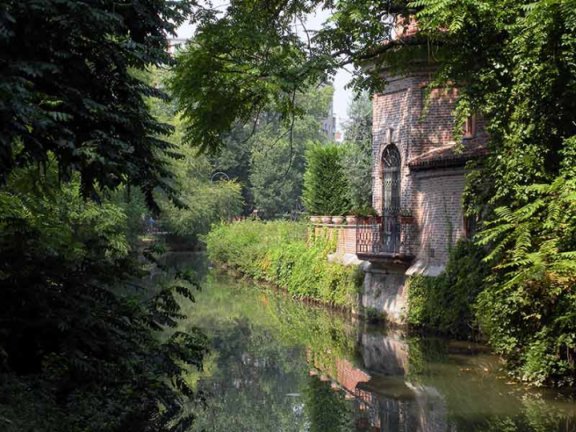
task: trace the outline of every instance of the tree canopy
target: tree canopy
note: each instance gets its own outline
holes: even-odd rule
[[[267,107],[271,106],[288,124],[293,117],[302,114],[302,108],[295,96],[312,84],[328,81],[338,67],[348,64],[361,65],[371,58],[376,58],[373,51],[388,39],[393,26],[390,20],[385,19],[395,1],[383,6],[369,1],[344,1],[336,3],[314,0],[232,2],[224,11],[215,9],[196,15],[197,34],[179,55],[171,88],[179,103],[186,126],[186,141],[203,149],[214,147],[221,142],[222,134],[238,121],[247,122],[258,116]],[[332,17],[321,30],[309,30],[306,26],[306,15],[322,7],[335,9]],[[382,84],[379,72],[372,70],[357,71],[353,82],[356,87],[374,89]]]
[[[282,121],[281,114],[274,110],[274,104],[267,107],[247,124],[236,123],[233,129],[224,135],[222,146],[210,159],[216,171],[223,171],[229,177],[238,181],[242,186],[245,199],[245,213],[249,214],[254,209],[258,209],[260,216],[267,218],[289,213],[301,209],[301,198],[304,167],[304,154],[308,142],[329,140],[322,130],[322,121],[328,116],[333,94],[332,86],[322,85],[308,88],[297,95],[295,100],[301,106],[301,115],[288,124]]]
[[[153,250],[136,241],[145,208],[141,194],[130,190],[130,186],[141,188],[150,208],[154,206],[153,190],[159,186],[170,192],[166,159],[175,155],[172,145],[158,137],[171,131],[171,127],[156,119],[147,103],[164,95],[147,81],[144,71],[149,65],[169,63],[165,39],[188,14],[191,2],[154,0],[115,1],[62,0],[6,1],[0,2],[0,256],[0,406],[0,429],[10,432],[26,430],[60,431],[186,430],[194,418],[189,408],[197,398],[184,377],[189,370],[200,368],[206,349],[206,338],[198,331],[167,331],[181,317],[179,295],[190,299],[197,280],[187,272],[166,273]],[[143,281],[152,266],[158,279]]]
[[[164,159],[175,155],[170,144],[158,137],[170,133],[171,127],[154,119],[146,108],[145,97],[164,98],[164,93],[144,82],[134,71],[142,70],[151,65],[169,64],[171,60],[167,52],[167,35],[172,34],[191,12],[191,1],[155,1],[143,0],[129,1],[42,0],[30,1],[6,0],[0,6],[0,165],[0,173],[4,178],[17,167],[31,164],[46,165],[50,153],[55,157],[61,179],[69,179],[75,171],[80,173],[83,196],[95,197],[100,189],[113,189],[124,183],[135,185],[143,189],[149,203],[153,205],[152,191],[157,185],[171,191],[165,178],[170,176],[163,163]]]

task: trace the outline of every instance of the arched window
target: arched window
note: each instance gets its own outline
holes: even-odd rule
[[[399,168],[401,159],[400,154],[397,148],[394,144],[389,144],[384,150],[382,155],[383,167],[385,171],[387,167],[388,168]]]
[[[397,252],[400,245],[400,224],[399,220],[400,206],[400,177],[401,157],[397,147],[393,144],[389,144],[384,150],[382,155],[383,185],[383,207],[382,211],[383,219],[383,244],[384,252]]]

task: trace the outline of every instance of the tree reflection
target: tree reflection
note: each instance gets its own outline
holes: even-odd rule
[[[211,377],[199,381],[198,388],[207,398],[207,409],[202,413],[193,430],[202,431],[258,432],[279,431],[294,432],[304,430],[305,421],[302,411],[302,401],[298,394],[305,377],[302,366],[303,353],[300,348],[284,346],[278,343],[275,336],[261,327],[252,325],[248,319],[236,319],[228,326],[217,331],[213,340],[213,348],[217,353],[217,369]]]
[[[343,393],[335,391],[330,384],[330,382],[322,381],[316,376],[309,376],[305,392],[305,409],[309,422],[309,432],[347,432],[353,430],[353,412],[351,403],[345,400]]]
[[[212,354],[207,371],[198,380],[196,388],[206,396],[206,405],[192,431],[219,431],[342,432],[346,431],[395,432],[568,432],[576,430],[576,405],[566,396],[555,401],[552,395],[509,384],[498,375],[498,361],[479,346],[417,336],[410,337],[402,333],[352,325],[349,318],[294,301],[280,294],[229,280],[209,278],[208,286],[199,296],[188,325],[200,325],[208,334],[212,342]]]

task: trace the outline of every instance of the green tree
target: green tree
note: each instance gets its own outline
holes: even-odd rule
[[[293,119],[289,124],[283,122],[279,113],[273,111],[274,107],[270,106],[255,117],[246,125],[236,124],[232,130],[224,134],[222,147],[209,158],[216,172],[222,171],[230,178],[236,180],[242,187],[242,192],[245,199],[245,214],[249,214],[254,208],[258,208],[263,216],[272,217],[277,214],[284,214],[301,208],[300,198],[302,189],[302,178],[304,170],[304,155],[306,143],[311,140],[327,140],[321,129],[321,121],[327,116],[332,99],[333,89],[330,85],[310,88],[295,97],[302,109],[302,115]]]
[[[159,200],[162,220],[169,232],[187,237],[196,242],[198,235],[208,233],[212,224],[231,219],[241,214],[243,205],[240,185],[233,181],[211,181],[213,169],[206,155],[198,155],[196,151],[181,144],[177,144],[183,157],[172,162],[170,169],[174,177],[175,184],[179,192],[179,200],[184,206],[177,206],[165,196]]]
[[[367,153],[371,155],[372,137],[372,101],[369,92],[360,92],[351,102],[347,110],[348,119],[344,125],[345,138],[347,142],[354,143]]]
[[[288,123],[302,112],[296,96],[310,85],[328,81],[336,68],[351,63],[357,66],[365,66],[368,60],[376,58],[395,27],[388,15],[406,9],[405,1],[394,1],[383,4],[367,1],[347,0],[334,4],[318,0],[258,1],[248,3],[233,3],[223,11],[215,8],[196,15],[197,32],[193,40],[181,54],[172,85],[186,124],[186,141],[207,149],[222,142],[222,132],[229,130],[238,121],[247,123],[271,105],[282,120]],[[353,84],[357,89],[380,89],[383,83],[378,68],[356,68]],[[318,31],[309,30],[304,22],[307,14],[324,7],[335,7],[333,17]]]
[[[0,422],[3,430],[82,431],[88,427],[96,431],[168,429],[185,425],[192,419],[181,416],[183,407],[193,394],[181,377],[188,368],[200,367],[205,348],[205,337],[196,331],[176,332],[160,341],[156,332],[174,324],[179,315],[173,294],[175,290],[188,295],[193,282],[186,274],[180,274],[149,287],[142,286],[141,278],[145,275],[125,236],[127,217],[121,208],[109,202],[97,203],[84,200],[79,193],[80,180],[75,176],[69,184],[59,185],[55,163],[47,167],[46,179],[39,183],[33,168],[14,170],[0,193],[0,294],[3,306],[0,312],[0,384],[3,396],[0,406]]]
[[[325,78],[337,66],[349,63],[359,66],[352,84],[358,89],[376,90],[382,87],[381,66],[386,65],[390,73],[400,73],[412,67],[417,55],[436,69],[429,86],[457,86],[460,90],[456,113],[458,129],[468,115],[476,113],[484,117],[490,137],[490,155],[471,169],[467,194],[468,213],[480,211],[487,221],[491,240],[485,244],[492,252],[493,277],[487,287],[494,301],[483,303],[488,315],[500,307],[499,286],[510,286],[514,295],[528,303],[534,299],[525,294],[530,283],[511,284],[525,270],[531,270],[533,257],[537,257],[548,267],[541,275],[554,273],[550,256],[574,252],[576,245],[570,231],[550,231],[542,218],[536,226],[521,224],[530,232],[529,241],[506,242],[508,222],[499,208],[503,207],[520,222],[520,215],[539,205],[553,209],[554,193],[539,194],[535,184],[549,185],[569,184],[575,174],[567,168],[573,164],[576,102],[576,6],[575,0],[539,0],[519,2],[512,0],[427,0],[378,2],[346,0],[332,4],[335,13],[318,32],[305,32],[307,37],[299,38],[293,22],[324,2],[294,0],[286,2],[262,2],[235,4],[222,14],[206,14],[198,21],[200,38],[185,54],[176,79],[177,91],[191,137],[208,136],[202,143],[208,146],[218,141],[218,131],[228,128],[233,121],[248,119],[272,101],[278,105],[278,111],[287,121],[300,110],[291,95],[305,84]],[[526,322],[536,318],[538,331],[546,329],[548,341],[562,341],[549,361],[563,372],[553,374],[573,377],[573,359],[576,345],[561,326],[549,326],[540,314],[523,316],[518,308],[511,308],[504,314],[499,314],[494,325],[503,332],[498,337],[519,342],[521,355],[513,365],[520,367],[541,356],[544,348],[530,352]],[[420,32],[405,43],[391,42],[398,15],[406,17],[416,15]],[[221,110],[227,98],[234,107],[210,122],[214,110],[207,101],[214,101]],[[204,81],[201,90],[184,90],[208,72],[216,71]],[[571,313],[551,306],[550,320],[569,317]],[[541,368],[543,375],[527,374],[541,382],[552,376]],[[567,295],[571,282],[565,280],[563,293]],[[541,249],[542,244],[555,245],[551,250]],[[494,235],[500,224],[501,236]],[[556,242],[547,243],[551,235]]]
[[[69,179],[75,171],[80,174],[83,196],[93,197],[108,189],[114,189],[123,184],[132,184],[142,189],[149,205],[154,205],[153,190],[159,186],[172,193],[164,178],[170,175],[163,164],[166,157],[174,156],[172,145],[158,137],[170,133],[170,127],[157,121],[146,108],[145,97],[165,98],[165,94],[147,84],[134,73],[151,65],[169,64],[171,60],[166,50],[168,34],[173,34],[191,11],[191,1],[172,2],[139,0],[123,4],[108,0],[97,2],[70,0],[55,1],[51,0],[25,1],[7,0],[0,7],[0,49],[3,54],[0,60],[0,125],[0,174],[4,177],[17,167],[32,164],[47,164],[50,154],[54,155],[62,179]]]
[[[171,144],[159,137],[171,131],[171,126],[158,121],[149,110],[148,100],[166,96],[146,81],[145,67],[169,63],[166,38],[190,13],[190,2],[136,0],[131,2],[58,0],[7,1],[0,4],[0,177],[0,367],[0,428],[9,432],[27,430],[60,431],[128,431],[186,429],[194,417],[183,410],[196,397],[182,376],[190,369],[201,367],[206,345],[205,337],[198,331],[162,333],[182,316],[175,295],[190,296],[195,283],[191,276],[180,272],[148,286],[141,280],[147,273],[139,254],[149,257],[147,263],[161,269],[151,250],[137,250],[127,224],[141,215],[142,199],[155,208],[154,191],[160,189],[172,195],[166,159],[177,156]],[[130,204],[119,205],[116,194],[129,193],[132,185],[141,190]]]
[[[318,88],[311,88],[305,93],[297,97],[304,113],[287,126],[283,126],[279,121],[279,115],[275,115],[273,120],[261,128],[255,135],[253,140],[252,159],[250,178],[255,205],[259,210],[263,210],[265,215],[272,216],[276,214],[288,213],[302,208],[301,199],[305,166],[305,154],[307,143],[311,141],[324,142],[328,139],[321,130],[321,122],[328,114],[329,108],[332,103],[333,90],[332,86],[322,86]]]
[[[335,432],[353,430],[353,412],[351,406],[346,401],[342,392],[336,392],[330,387],[330,383],[321,381],[317,376],[310,376],[308,379],[308,385],[304,392],[306,402],[305,407],[307,413],[310,421],[310,432],[335,431]]]
[[[252,161],[253,135],[257,132],[253,124],[246,125],[236,124],[232,129],[226,133],[221,147],[208,156],[214,172],[224,172],[227,176],[240,184],[243,198],[244,198],[244,214],[250,214],[254,207],[254,199],[250,181],[250,176]]]
[[[164,138],[180,156],[165,161],[165,170],[170,173],[170,187],[178,192],[177,198],[160,190],[155,193],[161,210],[160,221],[164,229],[191,242],[196,242],[199,235],[207,233],[212,224],[229,219],[241,213],[243,203],[239,185],[235,182],[212,181],[214,170],[210,158],[205,154],[199,154],[197,150],[183,143],[183,127],[172,100],[160,100],[156,98],[148,98],[146,102],[152,114],[159,121],[172,126],[172,133]],[[140,74],[142,79],[156,88],[164,88],[171,74],[170,70],[163,68],[150,68]],[[140,201],[141,193],[131,194],[130,205],[123,205],[127,210],[136,211],[136,201]],[[147,210],[140,205],[139,210]]]
[[[344,126],[345,139],[348,144],[344,157],[344,161],[345,171],[349,187],[349,197],[352,207],[357,208],[366,208],[372,206],[372,104],[368,92],[364,92],[359,94],[357,98],[353,100],[348,109],[348,120]]]
[[[304,185],[303,200],[307,209],[311,214],[322,215],[345,215],[350,209],[350,202],[348,198],[348,192],[349,188],[346,178],[343,162],[344,150],[342,146],[331,144],[324,145],[320,144],[315,144],[310,147],[306,154],[306,160],[307,164],[304,176]]]
[[[469,212],[484,210],[485,224],[480,236],[481,242],[490,249],[489,259],[493,269],[485,291],[481,293],[477,309],[478,317],[493,346],[506,357],[520,378],[537,383],[573,384],[576,377],[576,341],[571,323],[576,311],[571,293],[575,271],[571,262],[576,250],[576,240],[573,230],[576,210],[573,206],[574,157],[576,98],[576,1],[546,0],[530,2],[495,1],[463,2],[439,0],[413,2],[421,9],[418,14],[421,31],[441,51],[436,83],[457,85],[461,88],[457,112],[460,120],[474,112],[480,113],[487,122],[490,138],[490,156],[475,166],[469,177],[467,200]]]
[[[290,143],[284,139],[276,143],[268,143],[260,146],[253,151],[252,160],[252,171],[250,179],[256,207],[263,216],[272,217],[278,214],[284,214],[296,210],[300,207],[300,198],[302,187],[302,180],[304,161],[304,143]],[[270,149],[268,145],[274,145]]]

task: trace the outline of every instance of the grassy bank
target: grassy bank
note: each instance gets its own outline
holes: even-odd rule
[[[257,221],[244,221],[231,224],[226,224],[215,227],[205,238],[210,259],[214,262],[226,265],[258,280],[266,281],[286,290],[295,297],[313,299],[324,303],[341,307],[350,308],[355,305],[356,297],[361,281],[361,274],[357,268],[328,262],[327,255],[334,250],[334,243],[324,236],[308,237],[307,226],[301,223],[282,221],[265,222]]]

